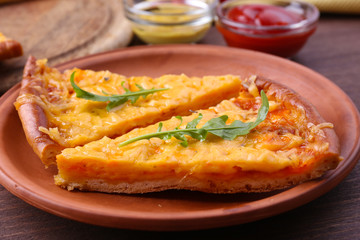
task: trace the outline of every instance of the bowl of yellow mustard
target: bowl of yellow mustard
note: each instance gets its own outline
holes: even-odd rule
[[[216,0],[212,1],[206,0],[129,0],[123,0],[126,17],[131,23],[134,34],[141,40],[146,43],[150,44],[195,43],[202,39],[210,28],[213,20],[213,11]]]

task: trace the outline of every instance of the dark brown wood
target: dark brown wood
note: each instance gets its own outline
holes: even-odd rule
[[[303,206],[282,214],[254,222],[235,226],[206,230],[186,232],[148,232],[107,228],[90,225],[66,219],[47,213],[28,204],[13,195],[0,185],[0,239],[7,239],[131,239],[145,238],[182,239],[214,238],[219,239],[360,239],[360,167],[356,166],[346,179],[329,192],[317,199]],[[360,79],[360,40],[360,16],[348,16],[328,15],[321,17],[318,30],[298,55],[292,60],[316,71],[323,75],[335,83],[351,97],[358,109],[360,108]],[[207,44],[226,45],[215,29],[211,29],[208,35],[199,44]],[[9,65],[1,63],[0,68],[1,78],[4,79],[4,73],[9,70]],[[139,45],[139,41],[134,41],[132,45]]]

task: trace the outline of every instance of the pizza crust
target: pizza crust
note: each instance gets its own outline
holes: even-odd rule
[[[19,98],[17,101],[16,106],[27,140],[34,151],[46,166],[56,163],[55,162],[56,157],[60,152],[64,148],[55,142],[46,134],[39,130],[40,127],[48,128],[48,121],[43,108],[36,101],[32,101],[28,98],[22,102]],[[19,96],[31,95],[37,97],[41,96],[43,89],[43,83],[41,80],[34,77],[36,69],[36,59],[30,55],[25,67],[21,84],[21,88]]]
[[[0,61],[12,58],[21,56],[23,55],[23,51],[22,47],[20,43],[14,40],[10,39],[5,39],[4,41],[0,41]],[[1,32],[0,34],[0,38],[2,36]]]
[[[116,184],[112,184],[100,179],[89,179],[83,183],[67,182],[59,176],[55,177],[57,184],[70,191],[77,189],[83,191],[92,191],[112,193],[139,194],[153,192],[158,192],[168,190],[182,190],[199,191],[208,193],[221,194],[248,193],[256,193],[267,192],[289,188],[307,181],[321,177],[329,170],[336,168],[339,162],[338,158],[335,154],[319,161],[311,170],[298,174],[287,175],[286,177],[273,177],[282,173],[266,174],[259,174],[253,173],[254,176],[240,177],[230,181],[227,181],[214,178],[209,178],[206,180],[197,178],[190,175],[185,177],[177,178],[176,177],[162,180],[152,180],[132,182],[123,182]]]
[[[296,107],[300,107],[304,109],[308,122],[315,124],[315,125],[326,122],[313,105],[294,91],[283,85],[279,83],[276,83],[271,80],[263,78],[256,78],[256,85],[260,88],[266,90],[267,95],[276,95],[280,99],[285,102],[287,102]],[[339,157],[340,151],[340,145],[339,140],[334,130],[330,128],[325,128],[321,130],[325,133],[326,138],[329,143],[329,148],[328,152],[333,154]]]

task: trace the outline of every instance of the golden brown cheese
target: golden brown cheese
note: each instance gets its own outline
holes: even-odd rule
[[[325,170],[335,167],[340,160],[338,155],[331,153],[322,128],[328,128],[333,126],[327,123],[315,124],[309,121],[302,106],[294,106],[277,98],[275,94],[268,92],[270,107],[267,118],[250,133],[230,141],[210,134],[206,140],[202,142],[188,137],[189,146],[185,148],[180,145],[178,140],[174,138],[163,140],[155,138],[148,140],[141,140],[122,147],[117,146],[122,142],[133,137],[157,131],[158,124],[136,129],[116,139],[104,138],[81,147],[65,149],[57,158],[59,173],[55,178],[56,184],[71,190],[75,188],[86,190],[92,190],[110,192],[125,192],[130,193],[154,191],[176,188],[223,193],[227,192],[258,191],[267,191],[285,187],[319,175],[317,171],[312,174],[311,170],[324,161],[334,161]],[[247,122],[255,120],[261,103],[258,89],[254,83],[255,79],[251,78],[249,82],[243,82],[243,86],[238,97],[230,100],[225,100],[216,106],[205,110],[201,110],[185,118],[180,128],[184,128],[188,122],[197,117],[199,113],[203,114],[203,118],[197,127],[201,127],[207,120],[224,115],[229,115],[228,124],[236,120]],[[179,125],[179,119],[174,117],[167,121],[163,122],[163,131],[173,129]]]

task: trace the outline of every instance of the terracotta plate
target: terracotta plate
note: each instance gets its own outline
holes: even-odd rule
[[[18,117],[13,104],[19,92],[19,85],[12,88],[0,99],[0,180],[2,185],[15,195],[38,208],[60,216],[88,223],[112,227],[148,230],[181,230],[200,229],[233,225],[257,220],[287,211],[313,200],[336,186],[351,170],[358,160],[360,147],[359,138],[360,131],[359,114],[353,103],[345,93],[330,81],[317,73],[296,63],[280,58],[255,52],[223,47],[196,45],[170,45],[172,46],[134,47],[75,60],[58,66],[61,69],[76,67],[97,70],[108,70],[126,75],[149,75],[154,77],[169,73],[178,74],[182,73],[199,76],[213,74],[238,74],[244,77],[254,74],[267,77],[280,82],[290,87],[312,102],[326,120],[335,124],[335,129],[341,141],[341,149],[344,160],[337,169],[328,173],[321,179],[308,182],[286,190],[263,194],[214,195],[187,191],[169,191],[139,195],[130,195],[81,192],[69,192],[54,185],[53,176],[56,172],[55,168],[44,169],[44,167],[27,143]]]

